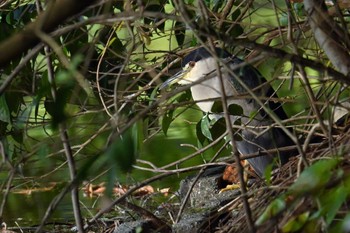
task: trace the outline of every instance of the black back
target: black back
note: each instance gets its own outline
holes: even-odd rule
[[[212,57],[211,53],[205,48],[203,47],[201,47],[193,51],[186,56],[185,57],[182,62],[182,67],[183,67],[188,63],[191,61],[197,62],[197,61],[210,57]],[[215,50],[216,53],[218,57],[222,58],[226,58],[232,56],[232,55],[225,50],[216,47]]]

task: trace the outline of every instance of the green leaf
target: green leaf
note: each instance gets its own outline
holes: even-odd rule
[[[214,0],[213,3],[214,6],[213,7],[212,11],[214,12],[218,12],[221,7],[222,7],[225,2],[226,1],[218,0]]]
[[[236,10],[232,12],[231,16],[231,20],[234,21],[241,15],[241,12],[239,8],[236,8]]]
[[[173,116],[174,110],[170,110],[164,114],[162,120],[162,129],[164,133],[164,135],[167,135],[167,130],[168,132],[169,127],[173,120]]]
[[[300,195],[308,193],[319,192],[321,188],[322,188],[327,184],[330,179],[332,175],[332,170],[336,167],[340,160],[334,159],[325,159],[317,162],[304,170],[293,185],[288,190],[295,195]]]
[[[341,223],[341,228],[342,232],[348,232],[350,227],[349,228],[350,220],[350,213],[346,214],[346,215]],[[336,232],[341,232],[339,231],[333,231]]]
[[[190,90],[186,90],[186,91],[181,93],[181,94],[176,97],[176,99],[178,103],[185,102],[186,102],[192,99],[191,91]]]
[[[150,96],[148,104],[148,106],[151,106],[157,99],[157,97],[159,93],[158,92],[158,88],[154,88],[151,93]]]
[[[243,115],[243,109],[240,105],[236,104],[232,104],[228,106],[228,112],[230,115],[239,116]]]
[[[286,232],[284,233],[291,232],[296,232],[303,228],[303,227],[308,220],[310,215],[310,212],[306,212],[296,216],[294,216],[289,219],[286,224],[284,224],[282,228],[282,232]]]
[[[88,33],[86,33],[86,31],[81,28],[77,28],[77,29],[72,30],[69,32],[64,36],[62,36],[63,43],[65,44],[65,48],[71,53],[69,54],[76,54],[80,52],[84,52],[84,49],[87,45],[88,37]]]
[[[223,111],[222,102],[220,101],[215,101],[213,105],[212,104],[211,112],[214,113],[223,113]]]
[[[196,125],[196,133],[197,139],[200,145],[203,146],[205,141],[208,139],[203,135],[201,128],[201,119]]]
[[[140,151],[141,146],[142,146],[145,139],[145,134],[144,130],[145,124],[147,127],[147,123],[144,122],[146,121],[141,120],[139,121],[137,121],[132,128],[132,132],[134,143],[135,151]]]
[[[305,224],[302,229],[302,231],[298,231],[298,232],[309,233],[321,232],[321,225],[319,219],[312,219],[312,217],[309,217],[308,221]],[[331,233],[328,231],[327,231],[327,232]],[[338,230],[337,232],[339,232]]]
[[[269,186],[271,184],[272,172],[274,165],[272,162],[271,164],[270,164],[265,168],[264,175],[267,186]]]
[[[306,13],[304,9],[304,5],[301,1],[300,3],[293,3],[293,7],[295,12],[296,12],[298,16],[303,17],[301,16],[306,16]]]
[[[281,14],[279,20],[280,25],[283,26],[287,26],[288,24],[288,15],[286,14]]]
[[[7,104],[10,115],[16,116],[21,110],[24,105],[25,105],[24,100],[24,96],[26,96],[22,93],[18,93],[14,94],[14,93],[9,92],[4,95],[5,96],[6,104]],[[21,89],[21,87],[17,87],[20,89]]]
[[[159,4],[150,4],[145,7],[145,11],[155,12],[159,12],[164,13],[164,6]],[[151,25],[153,23],[157,23],[158,19],[153,17],[145,17],[144,19],[144,23],[148,25]],[[166,22],[162,22],[162,23],[158,25],[157,29],[158,29],[164,33],[165,23]],[[144,30],[148,31],[150,29],[146,28]]]
[[[190,42],[190,47],[196,46],[198,43],[197,38],[194,36],[193,36],[191,41]]]
[[[56,76],[55,79],[56,84],[58,88],[61,87],[73,88],[77,83],[74,72],[78,69],[79,64],[83,61],[83,56],[82,54],[78,54],[71,58],[70,65],[67,70],[62,70],[58,71]]]
[[[62,70],[58,72],[55,78],[55,80],[57,87],[74,87],[75,83],[76,85],[76,81],[75,79],[68,70]]]
[[[334,219],[339,209],[346,200],[346,199],[348,195],[345,188],[342,184],[341,186],[333,188],[334,189],[328,190],[322,195],[320,199],[321,201],[321,212],[322,214],[325,218],[327,225],[330,225]]]
[[[233,38],[235,38],[243,34],[244,30],[239,24],[237,24],[233,26],[229,32],[229,35]]]
[[[48,144],[41,144],[39,147],[37,154],[40,159],[44,159],[48,158],[46,157],[49,153],[50,155],[50,148]]]
[[[105,156],[108,157],[111,162],[115,164],[118,169],[124,173],[126,173],[130,171],[132,167],[132,166],[136,160],[136,140],[137,140],[133,134],[132,129],[130,128],[116,140],[116,141],[111,144],[105,153]]]
[[[262,225],[264,223],[268,220],[282,212],[286,207],[286,204],[285,200],[281,197],[279,197],[271,202],[267,207],[266,209],[260,216],[256,221],[255,224],[258,226]]]
[[[6,23],[10,25],[12,25],[12,19],[11,15],[12,13],[11,12],[7,14],[6,17]]]
[[[15,141],[20,144],[23,144],[24,134],[25,136],[25,131],[22,129],[17,129],[14,127],[13,127],[11,132],[10,134]]]
[[[7,123],[11,123],[11,118],[9,108],[7,104],[6,99],[4,95],[1,95],[0,98],[0,121],[6,122]]]
[[[249,119],[252,120],[254,119],[259,112],[257,111],[252,111],[251,113],[250,111]]]
[[[201,131],[203,135],[207,138],[212,141],[213,140],[210,130],[211,126],[210,121],[208,114],[206,114],[206,115],[202,117],[201,122]]]
[[[243,109],[240,105],[236,104],[230,104],[228,107],[228,113],[229,115],[240,116],[243,114]],[[214,113],[223,113],[224,111],[223,112],[222,102],[220,101],[215,101],[211,109],[211,112]]]
[[[226,132],[226,122],[224,117],[221,118],[217,120],[212,120],[211,123],[210,132],[214,140],[218,138],[223,134]]]
[[[26,126],[29,120],[32,111],[33,105],[33,101],[32,103],[28,105],[18,114],[17,121],[18,122],[14,123],[15,127],[19,129],[24,129]]]
[[[53,128],[57,128],[58,124],[61,123],[67,119],[67,114],[65,110],[65,107],[71,94],[71,89],[69,88],[61,88],[56,91],[57,96],[57,101],[55,102],[51,99],[47,98],[44,103],[45,108],[48,113],[52,116],[52,126]]]
[[[174,32],[176,40],[179,46],[182,46],[184,44],[186,31],[186,26],[183,22],[177,21],[176,21],[174,29]]]

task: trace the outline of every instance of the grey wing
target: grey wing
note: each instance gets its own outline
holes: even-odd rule
[[[237,148],[240,153],[245,155],[247,154],[260,153],[265,155],[250,159],[248,161],[259,176],[262,176],[267,166],[279,158],[281,164],[287,162],[290,156],[290,152],[265,153],[267,150],[274,149],[281,147],[288,146],[293,144],[291,140],[281,128],[272,128],[259,136],[251,131],[245,130],[241,132],[243,141],[237,141]],[[235,74],[240,77],[245,84],[251,89],[261,86],[261,90],[254,90],[257,96],[271,97],[278,98],[272,87],[267,83],[265,78],[252,66],[248,64],[235,71]],[[255,131],[261,131],[258,126],[264,126],[272,124],[273,122],[265,111],[253,100],[247,100],[245,108],[254,111],[258,111],[260,116],[255,120],[247,121],[243,120],[243,122],[248,122],[248,126],[257,126]],[[281,120],[287,119],[287,116],[280,103],[272,101],[266,101],[266,106],[270,108]],[[244,93],[246,92],[240,84],[233,78],[231,78],[230,83],[237,89]],[[239,64],[244,61],[237,58],[233,58],[232,65]],[[248,112],[249,117],[252,112]]]
[[[275,160],[277,164],[283,164],[287,162],[292,154],[290,151],[278,151],[274,153],[266,151],[292,145],[292,141],[281,129],[277,128],[272,128],[261,135],[257,136],[254,134],[245,130],[241,133],[243,137],[241,141],[236,141],[238,151],[244,155],[257,153],[262,155],[261,156],[249,159],[248,160],[249,163],[257,173],[261,177],[263,177],[264,172],[268,165],[270,165]]]

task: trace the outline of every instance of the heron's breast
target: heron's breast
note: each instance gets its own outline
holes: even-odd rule
[[[210,112],[215,101],[221,101],[221,88],[219,80],[218,82],[218,77],[213,77],[191,87],[191,90],[193,99],[201,110],[205,112]],[[233,90],[230,87],[229,83],[224,82],[225,94],[230,100],[227,102],[239,104],[240,101],[236,101],[233,96],[234,96]]]

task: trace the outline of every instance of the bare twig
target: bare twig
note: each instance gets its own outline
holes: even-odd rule
[[[61,122],[59,125],[60,136],[64,149],[68,163],[70,175],[71,180],[75,180],[76,176],[76,169],[75,162],[70,145],[67,129],[65,123]],[[84,232],[83,228],[83,224],[79,202],[79,192],[77,183],[73,183],[71,191],[71,196],[76,225],[77,225],[78,232]],[[54,75],[54,71],[51,58],[49,54],[49,50],[48,46],[45,46],[46,57],[48,70],[48,79],[51,85],[51,91],[53,100],[56,104],[57,100],[57,91],[55,83]],[[38,37],[44,41],[48,42],[50,46],[55,48],[55,51],[60,51],[59,47],[51,38],[41,31],[41,25],[37,24],[38,28],[35,31]],[[61,53],[58,54],[65,63],[67,63],[65,56]],[[69,63],[64,65],[69,66]]]
[[[221,97],[222,105],[224,113],[226,125],[232,148],[232,152],[235,158],[235,159],[238,176],[240,183],[241,197],[246,216],[246,220],[248,225],[249,230],[251,233],[255,232],[255,228],[251,210],[248,201],[247,191],[246,184],[244,178],[244,169],[240,161],[240,157],[239,153],[237,149],[236,142],[234,139],[234,131],[233,133],[231,118],[228,109],[227,99],[225,89],[224,83],[221,71],[219,62],[216,62],[216,70],[220,81]],[[211,49],[214,50],[214,46],[212,42],[211,43]]]

